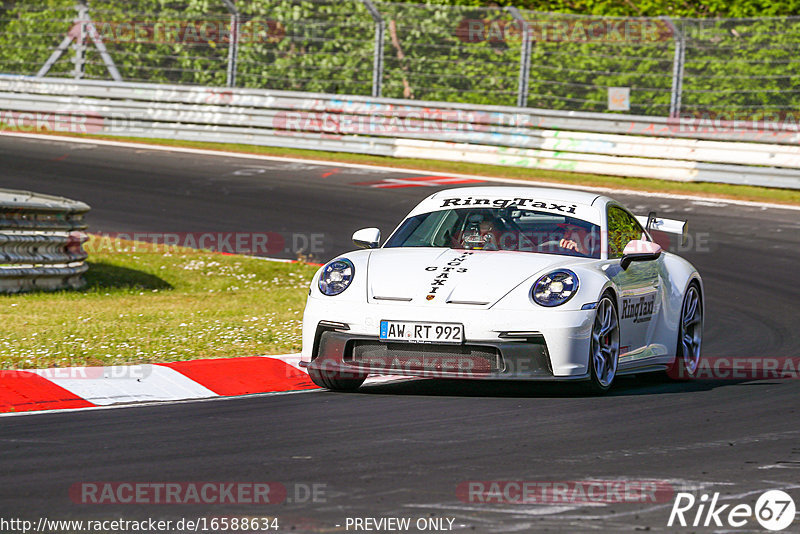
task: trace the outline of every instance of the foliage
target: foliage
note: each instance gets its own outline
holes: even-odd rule
[[[727,4],[720,1],[671,3],[664,0],[523,0],[512,4],[528,9],[522,14],[533,30],[528,106],[555,109],[606,111],[609,87],[630,87],[632,113],[665,116],[669,110],[676,36],[682,35],[686,43],[685,75],[682,94],[683,110],[747,115],[791,112],[800,105],[800,58],[800,18],[726,19],[673,19],[678,34],[663,20],[630,17],[668,15],[672,17],[784,15],[798,12],[800,0],[773,4],[755,0]],[[502,0],[487,7],[477,0],[457,0],[450,4],[376,3],[385,21],[383,96],[481,104],[516,105],[522,45],[521,26],[504,6],[512,2]],[[256,0],[239,3],[242,37],[238,51],[237,86],[341,94],[371,95],[376,24],[362,2],[327,0]],[[227,79],[230,16],[219,0],[98,0],[90,2],[90,13],[124,80],[225,86]],[[0,73],[35,74],[75,22],[74,0],[34,0],[5,3],[0,26]],[[109,75],[96,49],[87,46],[85,77],[107,79]],[[72,49],[53,66],[50,75],[69,77],[74,70]]]

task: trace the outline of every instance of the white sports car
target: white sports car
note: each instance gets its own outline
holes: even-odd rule
[[[693,265],[664,250],[653,239],[654,230],[685,236],[685,222],[657,218],[654,213],[639,218],[613,199],[593,193],[529,187],[469,187],[436,192],[417,205],[381,247],[378,228],[361,229],[353,235],[353,242],[364,249],[341,255],[321,268],[314,276],[303,318],[303,362],[315,384],[334,390],[357,389],[369,374],[468,379],[583,380],[594,392],[607,392],[618,375],[654,371],[673,371],[670,376],[691,377],[700,362],[704,310],[702,280]]]

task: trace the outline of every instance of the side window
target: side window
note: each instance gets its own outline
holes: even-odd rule
[[[630,240],[641,239],[644,233],[643,229],[636,219],[623,209],[615,206],[610,206],[607,213],[608,221],[608,244],[609,248],[608,253],[608,258],[618,258],[622,256],[624,248]]]

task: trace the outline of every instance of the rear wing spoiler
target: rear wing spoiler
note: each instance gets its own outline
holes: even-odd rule
[[[639,223],[649,232],[653,230],[675,235],[680,236],[683,244],[688,236],[688,225],[686,221],[675,220],[657,217],[654,211],[647,216],[635,216]]]

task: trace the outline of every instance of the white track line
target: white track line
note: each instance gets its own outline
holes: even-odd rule
[[[320,389],[309,389],[305,390],[260,393],[234,396],[218,396],[206,398],[163,401],[142,402],[78,408],[15,412],[0,413],[0,418],[5,417],[13,417],[35,415],[44,415],[60,413],[67,413],[89,411],[123,409],[193,403],[223,401],[247,398],[251,398],[298,394],[311,393],[318,393],[324,391]]]
[[[86,138],[76,138],[65,136],[11,132],[0,132],[0,136],[39,139],[85,144],[161,151],[267,161],[302,163],[313,165],[375,170],[411,174],[429,174],[436,171],[350,163],[322,160],[261,155],[192,148]],[[447,172],[442,171],[442,175],[496,182],[601,192],[609,192],[659,198],[700,201],[712,200],[719,203],[761,208],[782,209],[800,211],[800,206],[702,196],[640,191],[621,188],[588,186],[550,182],[493,177]]]

